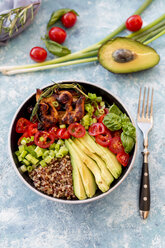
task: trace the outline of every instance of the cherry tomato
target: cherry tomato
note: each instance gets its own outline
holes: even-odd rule
[[[104,118],[106,114],[101,115],[98,119],[98,122],[101,123],[102,123]]]
[[[69,13],[64,14],[61,19],[62,23],[66,28],[70,28],[70,27],[74,26],[77,20],[77,18],[76,14],[72,12],[67,12]]]
[[[57,134],[58,138],[65,139],[69,139],[70,138],[70,134],[66,128],[60,128],[59,130],[58,128]]]
[[[54,136],[51,134],[45,131],[39,131],[35,134],[34,139],[34,141],[36,145],[42,148],[48,148],[53,142],[54,144]]]
[[[45,61],[45,60],[47,57],[47,52],[44,48],[40,47],[35,47],[31,49],[30,54],[31,59],[35,61],[36,62],[41,62]]]
[[[25,136],[25,138],[29,137],[28,131],[27,131],[25,132],[24,132],[22,136],[19,138],[18,143],[17,141],[18,146],[21,145],[21,141]]]
[[[49,31],[49,38],[54,41],[60,44],[61,44],[65,41],[67,34],[62,28],[58,27],[52,27]]]
[[[123,151],[119,153],[118,153],[116,157],[118,158],[116,159],[120,162],[118,163],[121,163],[124,167],[127,166],[129,159],[129,154],[128,154]]]
[[[143,22],[141,18],[141,16],[137,15],[133,15],[129,17],[126,21],[126,27],[129,31],[133,31],[134,32],[139,30],[140,29],[141,29]]]
[[[104,124],[100,123],[93,123],[89,128],[89,130],[88,131],[91,136],[95,136],[101,134],[105,132],[105,128]]]
[[[85,128],[79,123],[73,123],[71,124],[70,124],[68,128],[68,133],[69,131],[70,135],[74,136],[72,137],[80,138],[84,136],[86,132]]]
[[[102,134],[100,134],[95,137],[95,141],[102,146],[105,147],[109,146],[110,142],[110,141],[112,138],[111,134],[109,130],[104,130],[106,131]]]
[[[109,147],[110,151],[114,153],[114,154],[118,154],[120,152],[124,151],[124,148],[121,140],[120,137],[113,137],[110,141]]]
[[[115,131],[112,132],[112,137],[121,137],[122,129]]]
[[[58,127],[54,126],[55,127],[51,127],[48,131],[49,133],[53,135],[55,139],[58,139],[57,133],[58,129]]]
[[[16,125],[16,132],[18,133],[22,133],[26,132],[30,124],[30,121],[26,119],[21,117],[17,122]]]
[[[36,127],[38,127],[37,123],[33,123],[29,125],[28,129],[28,133],[30,137],[36,135],[34,134],[38,132],[38,128]]]

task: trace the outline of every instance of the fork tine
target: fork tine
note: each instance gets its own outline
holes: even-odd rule
[[[138,114],[137,112],[139,118],[140,116],[140,110],[141,96],[141,86],[140,89],[139,96],[138,109]]]
[[[148,88],[147,100],[146,113],[146,118],[148,118],[149,108],[149,96],[150,88]]]
[[[145,99],[146,87],[144,89],[143,99],[142,112],[142,119],[144,117],[144,113]]]
[[[151,103],[150,114],[150,119],[152,117],[153,113],[153,95],[154,91],[152,87],[151,99]]]

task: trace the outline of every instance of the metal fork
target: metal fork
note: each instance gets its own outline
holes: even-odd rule
[[[143,160],[142,171],[140,188],[139,205],[140,215],[144,220],[148,217],[150,209],[150,188],[149,179],[148,158],[149,153],[148,148],[148,134],[151,129],[152,129],[153,123],[153,88],[151,93],[151,97],[150,96],[150,88],[148,88],[147,98],[147,102],[146,99],[146,88],[145,86],[143,96],[142,111],[141,108],[141,89],[140,87],[139,100],[138,107],[137,120],[137,124],[143,134],[144,144],[143,142],[144,147],[143,152]],[[151,102],[149,108],[149,98],[151,98]]]

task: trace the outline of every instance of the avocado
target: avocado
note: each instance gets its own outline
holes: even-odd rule
[[[108,186],[112,183],[114,179],[113,177],[107,168],[104,161],[97,155],[93,153],[90,151],[90,147],[88,145],[88,149],[82,142],[81,144],[81,138],[79,139],[75,139],[74,141],[77,146],[80,147],[81,150],[94,160],[97,164],[101,171],[101,175],[103,179],[104,179]]]
[[[95,178],[96,183],[99,188],[102,192],[106,192],[109,188],[110,187],[106,184],[105,180],[101,177],[101,171],[94,160],[87,156],[71,139],[69,141],[72,146],[78,154],[83,162],[89,169],[93,174]]]
[[[77,165],[77,163],[74,156],[75,156],[74,151],[73,153],[70,145],[68,141],[66,140],[65,139],[65,144],[69,151],[71,158],[71,162],[73,170],[72,170],[73,186],[74,192],[76,196],[79,200],[83,200],[87,198],[87,196],[82,181]]]
[[[107,168],[116,179],[120,176],[122,171],[122,167],[121,165],[116,158],[116,156],[107,148],[103,147],[95,142],[92,137],[88,134],[86,133],[84,137],[81,138],[81,142],[87,147],[90,147],[90,151],[91,149],[92,153],[94,153],[98,155],[103,159],[105,163]]]
[[[100,48],[98,52],[98,59],[101,65],[106,69],[114,73],[130,73],[148,69],[152,67],[153,67],[159,63],[160,58],[156,51],[152,48],[139,42],[129,38],[121,37],[117,37],[117,38],[110,40],[102,45]]]

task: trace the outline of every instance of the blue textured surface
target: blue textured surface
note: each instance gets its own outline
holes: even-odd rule
[[[164,144],[165,136],[163,131],[165,122],[164,116],[165,94],[165,35],[151,44],[161,56],[159,65],[148,71],[126,75],[114,75],[104,69],[97,63],[86,64],[36,73],[18,75],[10,77],[0,75],[0,118],[1,122],[0,137],[0,248],[39,248],[43,247],[52,248],[85,248],[99,247],[104,248],[165,248],[165,196],[164,192],[165,186],[165,167]],[[154,127],[150,133],[149,142],[150,157],[149,155],[151,190],[151,211],[148,219],[144,221],[140,219],[138,208],[138,196],[142,159],[141,153],[142,147],[142,136],[138,129],[138,136],[139,140],[137,157],[132,171],[123,183],[108,196],[99,201],[85,205],[69,206],[52,202],[42,198],[34,193],[22,183],[15,173],[8,155],[7,146],[7,139],[9,127],[14,114],[21,103],[32,93],[52,80],[57,81],[70,79],[85,80],[93,82],[105,87],[110,90],[124,102],[134,117],[136,117],[137,101],[140,86],[149,86],[154,87]],[[116,0],[97,0],[93,1],[87,0],[82,1],[70,0],[45,0],[34,22],[27,30],[14,40],[10,41],[6,47],[0,49],[0,65],[30,63],[29,52],[32,47],[40,45],[44,46],[39,36],[44,35],[45,27],[52,10],[67,7],[75,9],[80,15],[77,24],[72,29],[68,30],[68,37],[65,44],[75,51],[97,42],[104,37],[130,15],[144,1]],[[143,14],[145,24],[162,14],[165,4],[164,0],[155,0]]]

